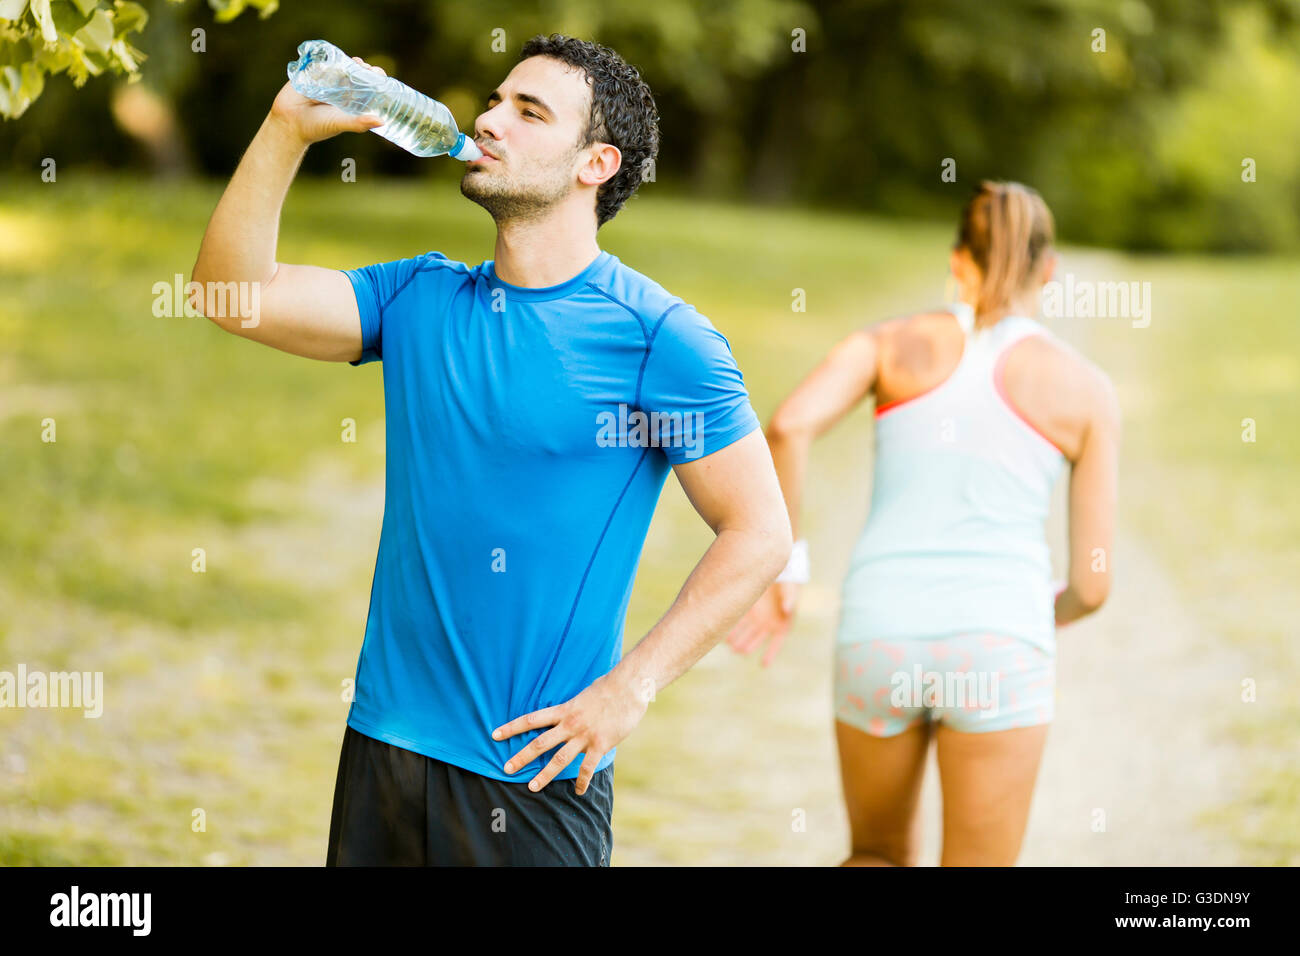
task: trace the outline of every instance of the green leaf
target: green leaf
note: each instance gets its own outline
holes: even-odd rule
[[[56,45],[59,39],[59,33],[54,21],[51,11],[51,0],[31,0],[31,13],[40,28],[42,38],[47,47]]]
[[[0,36],[0,66],[19,66],[33,59],[33,38],[23,37],[13,40]]]
[[[34,52],[34,61],[49,73],[57,74],[67,69],[73,60],[69,47],[42,48]]]
[[[214,10],[214,19],[221,23],[228,22],[240,16],[250,5],[258,9],[260,18],[266,18],[275,12],[278,8],[278,0],[209,0],[209,6]]]
[[[23,15],[28,5],[28,0],[0,0],[0,19],[14,21],[19,20]]]
[[[101,71],[111,69],[115,66],[109,54],[102,54],[88,50],[85,54],[85,59]]]
[[[44,85],[44,71],[31,62],[22,64],[21,70],[22,78],[19,94],[29,103],[38,98],[42,93]]]
[[[42,93],[46,76],[64,73],[80,88],[89,78],[111,71],[137,80],[144,54],[128,42],[127,36],[142,32],[150,18],[146,7],[132,0],[31,0],[0,0],[0,118],[15,119]],[[208,0],[219,22],[231,21],[251,6],[264,18],[278,9],[279,0]],[[187,0],[167,0],[176,6]]]
[[[118,0],[115,8],[114,25],[116,38],[120,38],[131,32],[139,32],[145,27],[149,19],[149,12],[139,4],[128,0]]]
[[[21,114],[25,108],[18,95],[18,88],[21,81],[19,72],[12,67],[5,67],[0,70],[0,114],[8,118],[15,118]]]
[[[244,8],[244,0],[208,0],[214,12],[214,20],[219,23],[229,22],[240,15]]]
[[[89,22],[73,36],[79,40],[89,49],[101,53],[106,53],[114,38],[114,33],[112,19],[107,10],[98,9],[94,13]]]
[[[121,68],[133,76],[139,68],[139,63],[145,59],[145,55],[122,38],[114,41],[111,48],[112,52],[116,57]]]
[[[76,54],[78,68],[88,76],[98,76],[104,71],[87,52],[83,50],[78,50]]]
[[[90,17],[82,14],[76,5],[70,0],[51,0],[50,7],[52,18],[56,27],[63,36],[70,37],[89,22]]]

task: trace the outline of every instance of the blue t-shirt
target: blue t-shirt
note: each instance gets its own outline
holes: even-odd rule
[[[570,699],[612,668],[621,656],[624,621],[642,546],[669,467],[714,453],[760,426],[727,340],[694,308],[603,250],[580,274],[553,287],[522,288],[498,280],[492,260],[473,267],[434,253],[349,271],[362,322],[363,355],[354,365],[382,359],[386,414],[386,502],[365,633],[348,723],[361,733],[492,778],[526,783],[551,760],[554,749],[510,776],[502,765],[542,731],[493,742],[491,731],[517,717]],[[556,779],[574,778],[582,762],[578,757]],[[597,769],[613,763],[611,750]]]

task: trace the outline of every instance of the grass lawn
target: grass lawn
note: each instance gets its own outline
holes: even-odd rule
[[[103,671],[106,702],[98,720],[63,710],[0,710],[0,864],[320,864],[347,702],[363,631],[383,502],[383,401],[380,368],[310,362],[236,339],[203,319],[154,317],[155,284],[188,277],[219,183],[159,184],[65,173],[57,184],[0,179],[0,501],[0,669]],[[1194,608],[1220,636],[1251,650],[1260,702],[1221,731],[1241,743],[1242,765],[1224,770],[1257,781],[1252,799],[1220,808],[1204,825],[1233,832],[1245,861],[1300,862],[1300,772],[1295,757],[1296,602],[1285,597],[1300,577],[1300,501],[1291,491],[1300,462],[1300,333],[1290,304],[1300,299],[1300,271],[1293,260],[1116,257],[1124,277],[1153,282],[1153,321],[1147,330],[1097,322],[1091,350],[1119,383],[1126,413],[1122,520],[1158,550]],[[634,200],[601,234],[602,246],[697,306],[728,337],[762,418],[837,339],[857,325],[941,300],[949,227],[778,209],[749,209],[648,195]],[[762,677],[716,653],[667,691],[620,753],[615,862],[694,862],[740,839],[745,862],[823,861],[824,851],[798,850],[766,819],[740,819],[733,829],[685,828],[702,791],[740,815],[773,776],[799,772],[763,763],[763,748],[801,731],[772,718],[772,693],[794,702],[819,663]],[[472,263],[492,256],[491,220],[447,183],[300,182],[291,191],[279,237],[281,259],[344,268],[437,250]],[[817,446],[805,524],[827,567],[844,563],[866,507],[870,410],[863,408]],[[642,562],[626,634],[637,640],[665,609],[710,537],[670,477]],[[726,746],[737,772],[707,776],[711,764],[688,756],[702,713],[719,722],[716,748]],[[707,709],[719,684],[729,687],[726,714]],[[790,310],[795,288],[805,290],[807,311]],[[1257,719],[1264,702],[1290,719]],[[355,420],[357,441],[342,441],[344,419]],[[1245,418],[1255,420],[1255,442],[1241,441]],[[809,600],[828,609],[834,595],[812,591]],[[58,440],[41,441],[50,418]]]

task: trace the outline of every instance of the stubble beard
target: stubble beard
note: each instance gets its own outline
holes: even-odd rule
[[[460,183],[461,192],[467,198],[483,207],[498,225],[512,221],[538,219],[569,194],[574,186],[557,166],[555,177],[549,181],[521,184],[511,179],[506,170],[486,167],[467,168]]]

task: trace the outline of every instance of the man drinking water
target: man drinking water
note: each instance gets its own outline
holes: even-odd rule
[[[386,503],[366,628],[339,766],[328,853],[328,864],[608,864],[614,747],[636,727],[654,694],[702,658],[778,575],[791,552],[790,527],[773,464],[728,343],[696,309],[598,247],[597,232],[635,191],[658,148],[657,112],[650,90],[636,71],[605,46],[556,35],[531,39],[474,124],[474,140],[485,155],[465,167],[461,192],[492,214],[497,229],[494,259],[471,267],[433,251],[345,272],[275,261],[278,218],[285,194],[308,145],[345,131],[363,131],[378,125],[282,88],[213,214],[194,269],[195,282],[256,280],[262,287],[258,322],[212,316],[226,331],[297,355],[354,364],[382,361],[386,408]],[[645,534],[669,467],[716,537],[661,620],[623,657],[623,622]],[[609,419],[630,409],[668,424],[668,439],[611,441]]]

